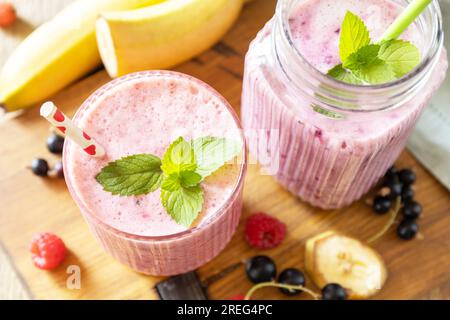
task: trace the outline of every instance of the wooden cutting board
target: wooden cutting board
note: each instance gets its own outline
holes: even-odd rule
[[[0,240],[6,250],[5,254],[0,254],[0,264],[5,265],[11,260],[18,271],[17,275],[9,276],[0,273],[0,287],[5,287],[6,283],[27,284],[20,290],[29,288],[30,295],[40,299],[156,299],[154,284],[163,278],[140,275],[118,263],[102,251],[91,235],[78,210],[68,193],[64,182],[56,179],[41,179],[33,176],[26,167],[34,157],[46,157],[53,163],[58,157],[49,155],[44,144],[49,132],[49,125],[38,116],[37,106],[18,117],[0,125]],[[388,217],[374,215],[363,200],[343,210],[323,211],[315,209],[294,197],[284,190],[269,176],[259,176],[258,165],[252,164],[249,169],[244,192],[244,207],[241,223],[231,242],[217,258],[199,269],[200,278],[205,279],[219,272],[228,266],[258,254],[265,254],[274,258],[280,270],[287,267],[303,268],[305,240],[311,236],[331,228],[347,233],[362,239],[367,239],[384,225]],[[420,222],[421,231],[418,240],[404,241],[397,238],[393,229],[374,245],[385,259],[389,272],[388,282],[376,298],[387,299],[433,299],[450,298],[450,194],[405,150],[397,162],[398,166],[413,168],[419,177],[416,186],[417,200],[423,204],[424,214]],[[259,0],[246,6],[238,22],[222,41],[212,49],[175,69],[199,78],[213,86],[227,98],[235,108],[239,110],[244,55],[250,42],[258,31],[273,14],[276,0]],[[283,244],[276,249],[263,252],[251,249],[243,239],[243,222],[248,215],[257,211],[264,211],[278,217],[288,225],[288,235]],[[31,236],[38,231],[51,231],[61,236],[71,251],[62,266],[51,272],[40,271],[32,265],[27,248]],[[110,80],[104,71],[99,71],[64,90],[52,98],[68,115],[72,115],[83,100],[98,87]],[[233,295],[245,293],[252,285],[246,280],[244,271],[241,267],[211,285],[209,291],[211,299],[224,299]],[[66,271],[70,265],[79,266],[81,271],[81,289],[69,289],[66,284],[69,275]],[[255,298],[278,299],[286,298],[277,290],[268,288],[257,293]],[[38,8],[50,0],[29,2]],[[24,6],[26,1],[16,0],[17,5]],[[314,287],[308,278],[308,286]],[[3,33],[1,37],[12,37]],[[306,298],[301,296],[292,299]]]

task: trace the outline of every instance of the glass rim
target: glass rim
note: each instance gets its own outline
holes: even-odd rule
[[[171,234],[159,236],[146,236],[133,234],[125,231],[120,230],[106,223],[92,213],[78,195],[71,181],[69,175],[65,175],[65,180],[70,194],[83,215],[87,214],[87,218],[103,228],[107,231],[135,241],[150,241],[161,242],[180,239],[199,232],[207,227],[222,216],[232,204],[241,191],[244,183],[244,178],[246,174],[248,161],[247,148],[242,125],[236,112],[231,105],[218,91],[208,84],[201,80],[194,77],[177,71],[159,70],[151,70],[132,73],[115,79],[105,84],[93,92],[80,106],[73,117],[73,121],[76,122],[80,116],[81,112],[88,108],[99,98],[109,90],[120,84],[138,79],[147,77],[170,76],[183,78],[193,82],[203,87],[220,100],[231,115],[239,131],[243,143],[242,152],[242,160],[240,164],[240,169],[239,176],[230,195],[225,201],[222,206],[218,207],[212,215],[207,219],[205,224],[201,224],[189,229],[179,232]],[[64,168],[68,162],[66,149],[72,142],[67,138],[64,144],[62,160]]]
[[[437,19],[432,19],[432,28],[435,32],[432,36],[430,43],[427,43],[426,55],[422,56],[420,64],[407,74],[400,78],[386,83],[367,85],[350,84],[333,78],[323,73],[312,65],[303,55],[294,43],[293,40],[287,17],[289,13],[289,3],[297,0],[279,0],[277,5],[276,12],[277,20],[282,29],[282,34],[289,46],[301,60],[311,74],[318,79],[323,86],[322,89],[327,88],[342,90],[348,93],[356,95],[367,95],[368,91],[377,93],[381,93],[388,90],[400,89],[405,85],[409,84],[411,88],[415,88],[419,82],[417,78],[428,71],[438,59],[443,45],[443,39],[442,14],[440,8],[439,3],[435,0],[427,7],[423,14],[427,12]],[[330,108],[341,112],[354,113],[359,113],[379,111],[393,108],[391,106],[384,107],[373,109],[360,109],[344,107],[325,103]],[[284,67],[282,66],[283,73],[291,80],[295,82],[287,73]],[[395,92],[394,96],[397,97],[399,94]],[[282,64],[278,56],[279,63]],[[338,96],[333,97],[342,98]]]

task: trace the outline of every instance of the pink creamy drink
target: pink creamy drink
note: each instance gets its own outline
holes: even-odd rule
[[[276,15],[253,40],[246,58],[241,113],[250,151],[258,160],[286,188],[299,197],[315,206],[327,209],[343,207],[358,199],[368,191],[394,162],[403,148],[420,114],[444,79],[447,66],[446,53],[442,46],[443,39],[439,6],[435,3],[429,6],[415,23],[400,37],[414,43],[421,51],[422,62],[417,68],[403,78],[391,83],[380,85],[356,86],[343,83],[326,76],[326,72],[339,62],[339,44],[340,28],[346,12],[350,11],[362,18],[367,26],[375,43],[399,14],[406,2],[385,0],[279,0]]]
[[[156,71],[132,74],[113,81],[98,90],[81,106],[74,119],[77,125],[94,137],[99,144],[105,148],[106,156],[102,159],[92,158],[72,142],[67,141],[64,152],[64,163],[67,185],[95,237],[114,258],[140,272],[156,275],[170,275],[190,271],[209,261],[223,249],[233,234],[238,223],[242,205],[242,188],[245,171],[245,159],[239,164],[227,164],[202,182],[204,193],[203,210],[191,228],[187,228],[174,221],[161,205],[160,190],[141,196],[115,196],[105,191],[94,177],[110,162],[129,155],[147,153],[162,157],[171,143],[182,135],[187,141],[200,137],[211,136],[242,140],[240,126],[235,114],[227,102],[215,90],[196,79],[179,73]]]

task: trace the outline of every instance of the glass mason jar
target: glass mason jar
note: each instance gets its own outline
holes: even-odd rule
[[[311,65],[294,46],[288,20],[293,9],[306,0],[279,0],[275,15],[258,34],[252,43],[246,56],[241,111],[241,116],[250,152],[283,186],[295,195],[315,206],[325,209],[341,208],[362,197],[379,179],[394,162],[399,155],[424,108],[445,77],[447,66],[446,52],[443,48],[443,36],[441,12],[437,1],[433,2],[416,21],[422,43],[422,62],[412,72],[400,79],[386,84],[361,86],[340,82],[320,72]],[[407,1],[395,1],[404,6]]]

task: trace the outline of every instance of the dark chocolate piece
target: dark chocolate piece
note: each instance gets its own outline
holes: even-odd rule
[[[161,300],[208,300],[207,294],[204,288],[195,271],[175,276],[169,278],[165,280],[158,283],[155,288]]]

